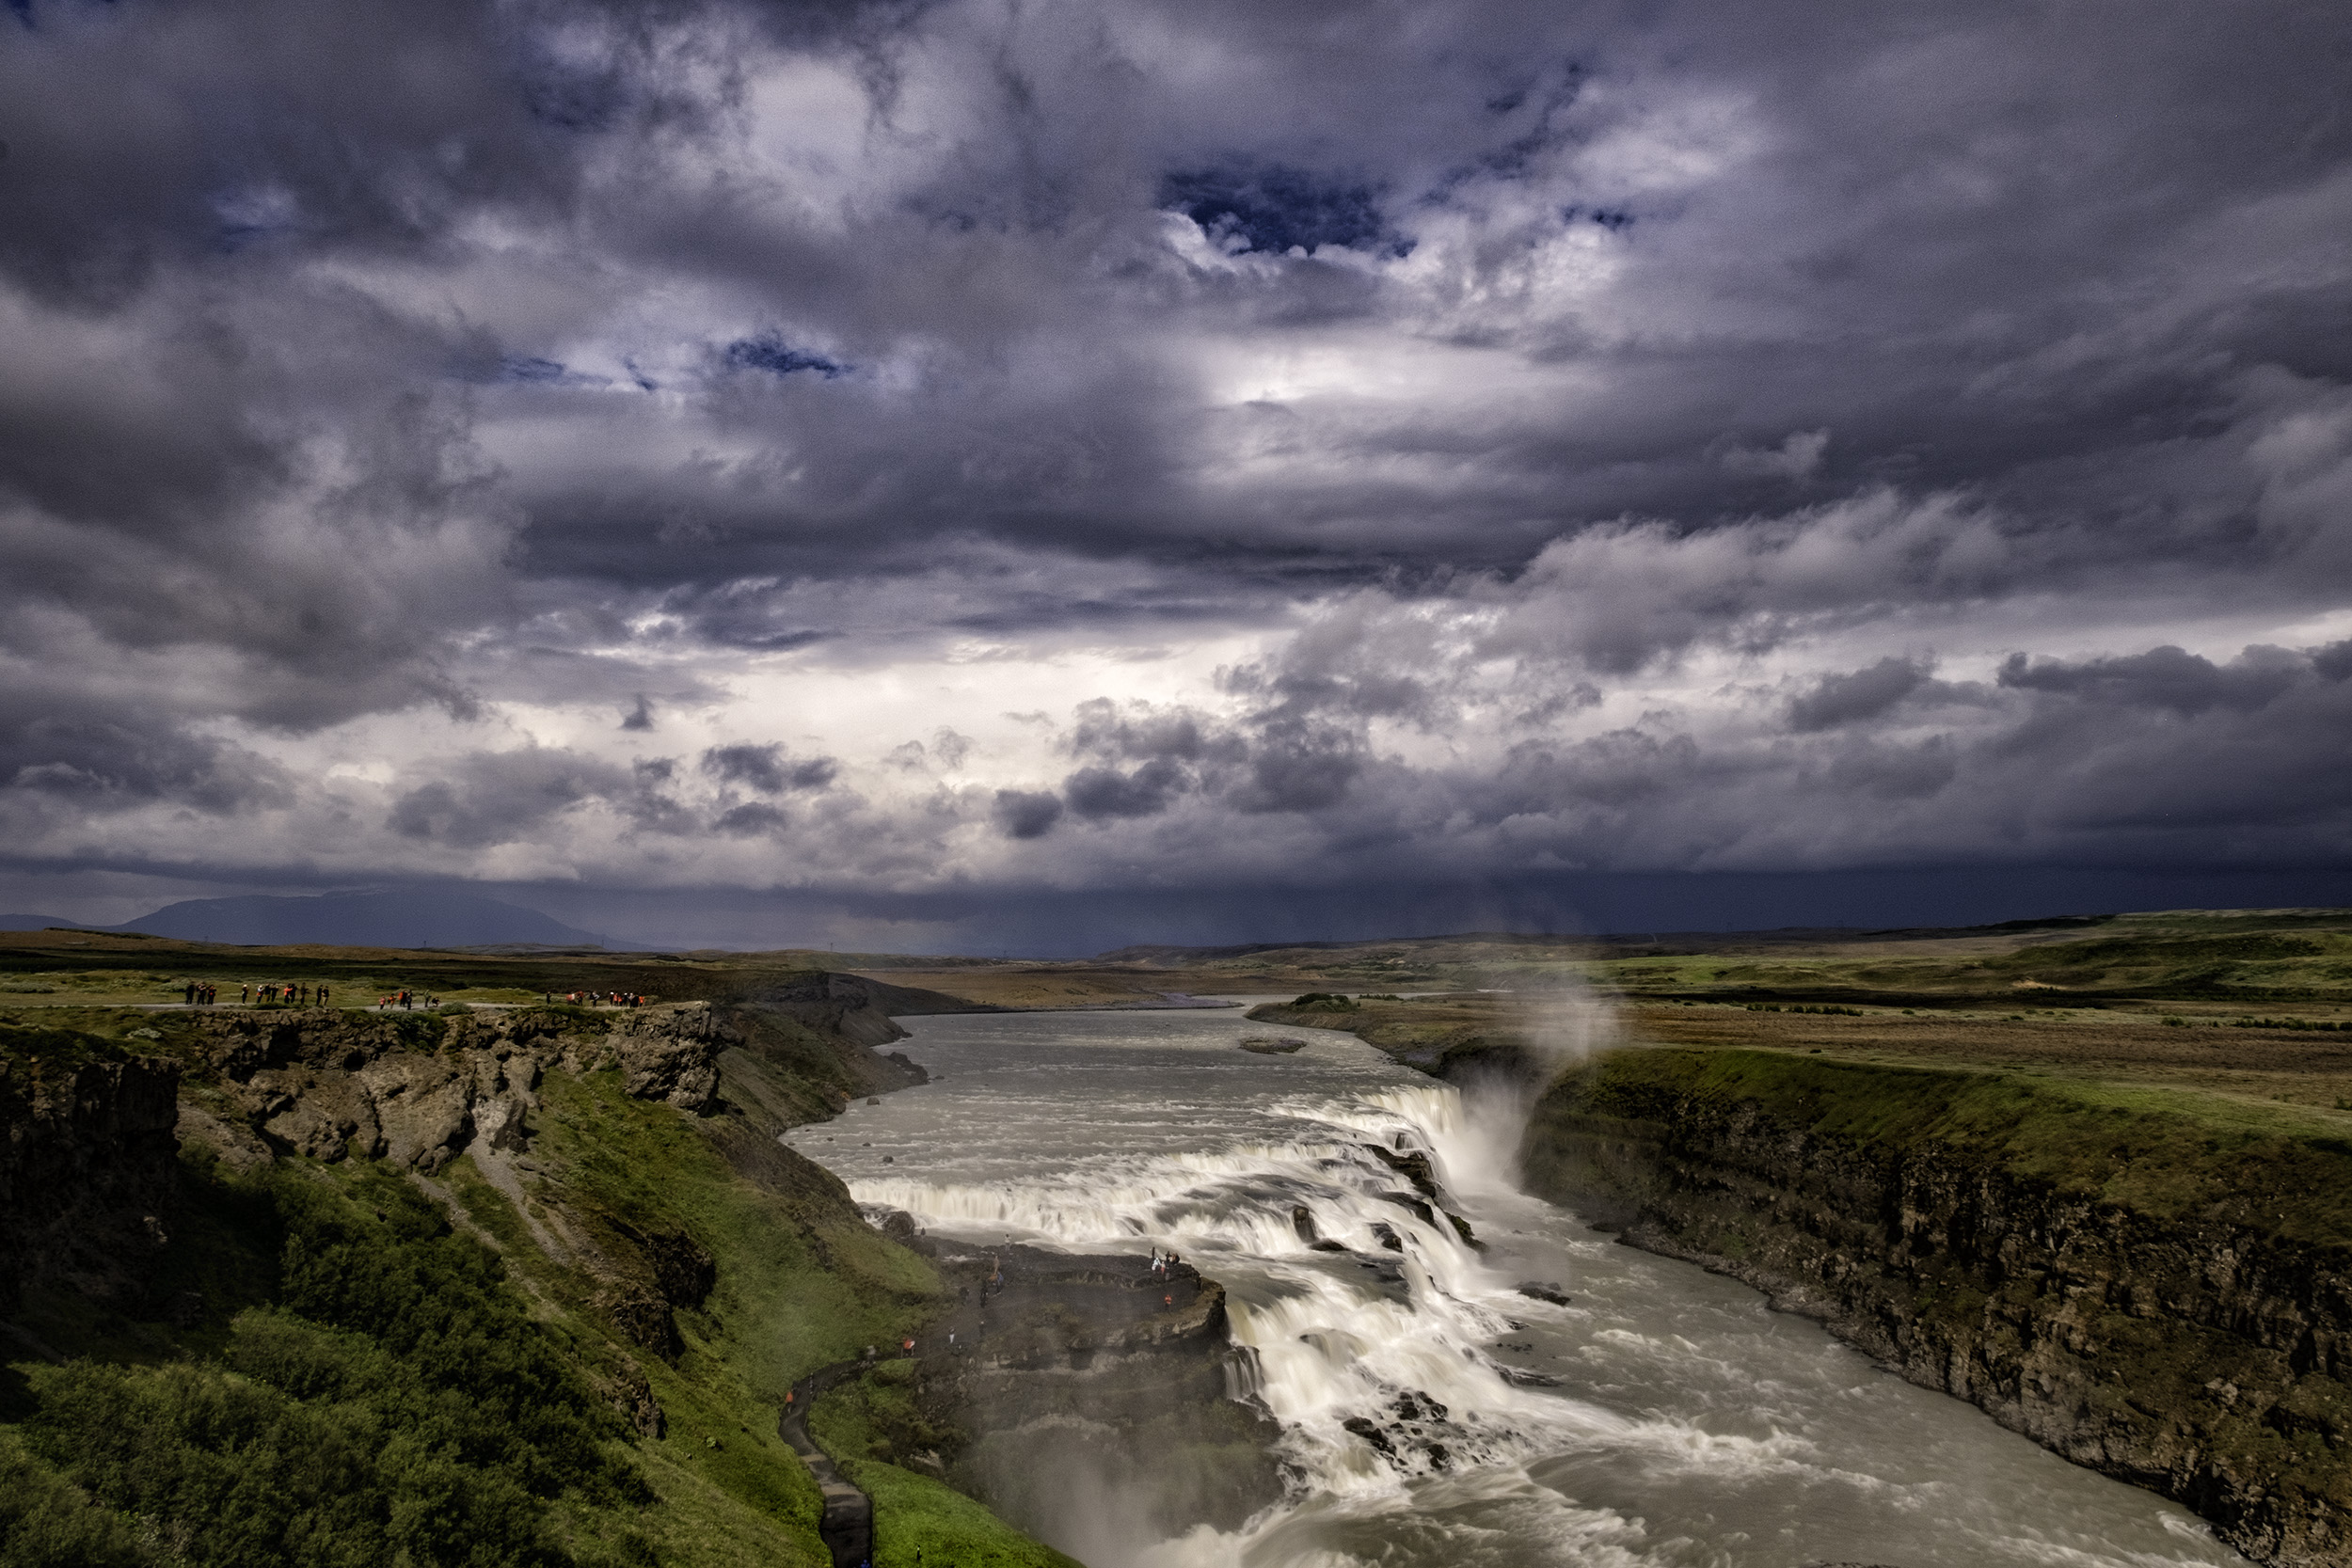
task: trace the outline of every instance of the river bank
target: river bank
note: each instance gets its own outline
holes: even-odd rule
[[[1811,1317],[1915,1384],[1964,1400],[2073,1462],[2183,1502],[2250,1558],[2298,1567],[2352,1560],[2352,1118],[2342,1115],[2352,1053],[2301,1021],[2224,1036],[2159,1011],[2122,1016],[2047,1009],[1981,1016],[1815,1004],[1625,1006],[1596,1028],[1591,999],[1455,995],[1421,1001],[1322,994],[1252,1011],[1261,1022],[1350,1031],[1402,1061],[1453,1081],[1513,1084],[1532,1103],[1518,1162],[1529,1191],[1566,1205],[1636,1247],[1695,1262],[1763,1291],[1776,1307]],[[1581,1009],[1575,1028],[1546,1010]]]
[[[2217,1100],[1994,1073],[1821,1061],[1774,1052],[1615,1051],[1568,1069],[1536,1101],[1520,1155],[1531,1189],[1621,1229],[1629,1243],[1701,1262],[1765,1291],[1778,1307],[1812,1316],[1914,1382],[1965,1400],[2072,1460],[2184,1502],[2252,1558],[2297,1567],[2352,1561],[2352,1147],[2336,1128]]]

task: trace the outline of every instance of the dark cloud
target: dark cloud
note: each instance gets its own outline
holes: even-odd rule
[[[599,760],[566,750],[532,748],[521,752],[473,753],[448,768],[448,776],[405,791],[396,800],[387,823],[394,834],[460,849],[477,849],[514,842],[542,832],[554,820],[594,800],[627,793],[629,776]]]
[[[2351,21],[2329,7],[2061,8],[1963,4],[1936,17],[1789,4],[1441,4],[1402,27],[1340,25],[1312,6],[886,6],[238,0],[179,9],[35,1],[11,12],[0,89],[0,806],[24,858],[212,856],[250,875],[478,875],[492,851],[665,880],[1090,888],[1152,865],[1212,880],[1280,864],[1333,879],[2026,863],[2268,866],[2342,859],[2352,531],[2352,123],[2339,110]]]
[[[1020,840],[1039,838],[1048,833],[1062,816],[1064,808],[1059,797],[1050,792],[998,790],[994,795],[991,809],[992,819],[999,831],[1009,838]]]
[[[1847,673],[1823,676],[1811,690],[1790,703],[1789,726],[1800,733],[1834,728],[1853,721],[1877,718],[1918,689],[1930,677],[1930,669],[1907,657],[1889,657],[1866,669]]]
[[[832,783],[838,771],[838,764],[830,756],[793,761],[782,746],[740,744],[706,750],[699,764],[703,772],[723,783],[739,784],[767,794],[822,789]]]
[[[2316,667],[2327,653],[2307,660],[2280,648],[2251,647],[2225,666],[2168,644],[2137,656],[2072,662],[2055,659],[2033,660],[2024,654],[2011,655],[2001,666],[1998,681],[2007,688],[2061,693],[2105,705],[2165,708],[2186,717],[2217,707],[2249,711],[2265,707],[2296,685],[2308,669]]]
[[[1089,768],[1071,774],[1063,783],[1062,793],[1071,812],[1084,819],[1152,816],[1167,810],[1174,795],[1188,783],[1184,768],[1166,759],[1158,759],[1125,773],[1110,768]]]

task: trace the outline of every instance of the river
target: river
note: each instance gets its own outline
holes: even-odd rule
[[[1228,1288],[1233,1338],[1255,1358],[1252,1396],[1279,1421],[1293,1494],[1237,1531],[1125,1541],[1099,1518],[1044,1522],[1043,1533],[1096,1568],[1792,1568],[1824,1560],[1929,1568],[2125,1568],[2246,1562],[2177,1505],[2064,1462],[1962,1402],[1912,1386],[1737,1282],[1625,1246],[1511,1185],[1507,1157],[1518,1132],[1507,1107],[1479,1106],[1350,1037],[1317,1030],[1293,1056],[1248,1054],[1239,1040],[1279,1032],[1224,1010],[1010,1014],[908,1019],[906,1050],[938,1080],[792,1133],[791,1144],[841,1176],[861,1204],[906,1209],[935,1234],[1086,1249],[1172,1247]],[[1444,1191],[1487,1250],[1395,1201],[1406,1181],[1363,1145],[1430,1155]],[[1346,1252],[1311,1250],[1293,1218],[1299,1207]],[[1570,1297],[1564,1307],[1520,1293],[1523,1281],[1556,1282]]]

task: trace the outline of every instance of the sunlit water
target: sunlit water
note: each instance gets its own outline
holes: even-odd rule
[[[1119,1548],[1137,1568],[1452,1568],[1555,1564],[1786,1568],[1822,1559],[1930,1568],[2243,1563],[2184,1510],[2061,1461],[1961,1402],[1911,1386],[1740,1284],[1622,1245],[1509,1185],[1506,1157],[1518,1130],[1351,1037],[1318,1031],[1295,1056],[1254,1056],[1236,1043],[1269,1031],[1231,1012],[1098,1012],[909,1019],[907,1050],[942,1080],[794,1132],[791,1142],[842,1177],[862,1204],[907,1209],[936,1233],[1089,1249],[1172,1247],[1229,1288],[1233,1338],[1255,1354],[1254,1397],[1281,1423],[1295,1495],[1240,1530]],[[1410,1189],[1362,1145],[1430,1152],[1445,1190],[1488,1247],[1483,1254],[1384,1196]],[[1297,1205],[1351,1254],[1311,1251],[1292,1221]],[[1514,1289],[1526,1279],[1560,1282],[1572,1304],[1549,1306]],[[1344,1426],[1352,1417],[1394,1433],[1389,1457]],[[1514,1385],[1503,1367],[1549,1374],[1556,1386]],[[1402,1255],[1379,1246],[1375,1221],[1404,1240]],[[1092,1568],[1122,1568],[1091,1540]]]

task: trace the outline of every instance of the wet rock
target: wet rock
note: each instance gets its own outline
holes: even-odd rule
[[[1300,1241],[1312,1245],[1319,1240],[1319,1234],[1311,1211],[1303,1205],[1295,1205],[1292,1210],[1291,1218],[1295,1232]]]
[[[1272,1055],[1286,1055],[1301,1051],[1307,1042],[1302,1039],[1252,1037],[1240,1041],[1239,1050],[1254,1053]]]
[[[1387,1250],[1402,1253],[1405,1244],[1395,1230],[1384,1222],[1374,1222],[1370,1227],[1379,1245]]]
[[[1367,1418],[1358,1417],[1345,1419],[1342,1424],[1344,1429],[1363,1440],[1383,1456],[1392,1459],[1396,1458],[1396,1449],[1387,1432]]]
[[[1427,1152],[1417,1150],[1405,1154],[1398,1154],[1377,1144],[1367,1144],[1360,1147],[1392,1170],[1403,1176],[1424,1196],[1435,1202],[1442,1202],[1442,1196],[1435,1179],[1433,1166]]]
[[[1448,1417],[1449,1407],[1425,1393],[1409,1392],[1399,1397],[1394,1407],[1401,1418],[1407,1420],[1442,1420]]]
[[[1383,1200],[1402,1207],[1412,1212],[1425,1224],[1435,1224],[1437,1212],[1427,1203],[1409,1195],[1392,1192],[1383,1192],[1377,1196]]]
[[[1535,1281],[1523,1281],[1516,1286],[1517,1291],[1524,1296],[1564,1307],[1569,1305],[1572,1298],[1561,1286],[1554,1282]]]

